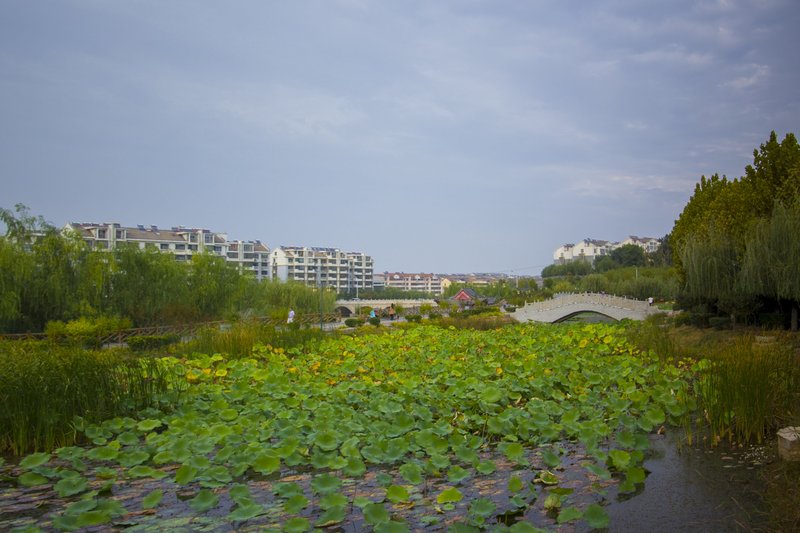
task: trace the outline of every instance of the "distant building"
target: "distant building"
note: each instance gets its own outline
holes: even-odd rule
[[[660,245],[660,241],[654,238],[630,236],[622,242],[614,242],[602,240],[590,239],[585,239],[575,244],[565,244],[556,249],[553,254],[553,259],[555,264],[565,264],[576,260],[585,261],[591,263],[604,256],[610,255],[612,251],[624,245],[631,244],[641,247],[647,253],[651,253],[657,250]]]
[[[383,273],[385,287],[391,287],[406,291],[417,291],[431,293],[435,295],[439,295],[443,293],[442,279],[436,274],[419,273],[385,272]]]
[[[213,232],[207,229],[187,228],[182,226],[165,229],[152,225],[148,226],[124,227],[117,223],[69,223],[62,229],[66,233],[71,233],[80,236],[92,250],[111,250],[123,243],[131,244],[141,249],[152,249],[173,254],[177,262],[190,261],[193,255],[199,253],[209,253],[217,255],[238,266],[241,271],[252,271],[258,280],[269,278],[269,249],[259,241],[229,241],[226,234]]]
[[[279,246],[272,251],[270,266],[272,279],[287,281],[291,280],[314,286],[331,287],[341,292],[353,290],[357,287],[361,289],[373,289],[373,261],[371,257],[361,252],[344,252],[335,248],[289,246]]]

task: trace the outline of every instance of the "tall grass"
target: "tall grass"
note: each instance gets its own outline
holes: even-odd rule
[[[692,416],[694,420],[684,420],[684,426],[690,439],[692,430],[706,428],[711,434],[711,443],[716,444],[724,439],[733,442],[761,442],[768,433],[800,414],[800,361],[790,340],[779,336],[774,342],[759,345],[751,333],[708,330],[687,327],[673,328],[665,318],[654,318],[632,327],[629,331],[629,339],[644,351],[649,351],[658,356],[662,364],[676,364],[691,365],[696,371],[693,387],[699,408]]]
[[[715,443],[724,438],[732,442],[761,441],[768,431],[775,428],[792,417],[793,410],[797,407],[798,389],[800,385],[800,374],[795,355],[789,347],[776,343],[762,345],[754,344],[753,336],[741,336],[730,345],[711,352],[707,357],[708,365],[704,367],[695,386],[704,415],[709,425]]]
[[[152,405],[164,399],[170,388],[171,376],[156,359],[129,357],[113,351],[88,351],[77,348],[56,347],[43,342],[2,342],[0,346],[0,452],[18,455],[34,451],[45,451],[75,443],[77,436],[72,424],[77,416],[94,423],[110,417],[126,414]]]
[[[250,321],[242,321],[231,325],[227,330],[221,330],[217,327],[206,328],[198,331],[194,338],[175,347],[178,353],[186,354],[199,353],[212,354],[216,353],[225,354],[233,358],[247,357],[251,355],[254,345],[263,344],[287,349],[299,346],[309,345],[334,333],[321,331],[313,327],[304,327],[297,324],[277,326]]]

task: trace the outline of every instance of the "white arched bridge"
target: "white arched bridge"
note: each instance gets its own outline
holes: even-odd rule
[[[357,313],[360,308],[368,307],[377,311],[387,311],[393,304],[395,307],[400,306],[407,312],[416,312],[423,305],[430,305],[435,308],[438,303],[432,299],[366,299],[364,300],[336,300],[336,312],[345,317]]]
[[[518,322],[526,322],[530,321],[551,323],[560,322],[580,313],[591,312],[606,316],[615,320],[629,319],[636,320],[644,320],[647,316],[660,312],[657,308],[645,301],[610,295],[594,293],[580,293],[576,294],[560,294],[549,300],[531,303],[517,309],[512,315]]]

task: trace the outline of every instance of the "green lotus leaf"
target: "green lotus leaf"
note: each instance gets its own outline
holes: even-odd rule
[[[536,478],[536,481],[542,483],[546,485],[554,485],[559,482],[558,478],[552,472],[544,470],[539,472]]]
[[[137,433],[130,431],[121,433],[117,438],[117,441],[121,444],[127,446],[134,446],[139,444],[139,436]]]
[[[544,508],[549,511],[560,509],[562,505],[563,499],[560,495],[553,493],[548,493],[543,504]]]
[[[617,469],[621,471],[627,469],[629,465],[631,460],[631,456],[629,452],[622,450],[615,450],[609,450],[609,457],[611,461],[612,466]]]
[[[40,453],[34,453],[26,456],[19,464],[20,467],[26,469],[32,469],[42,465],[48,462],[51,458],[51,454],[42,452]]]
[[[352,457],[348,459],[346,466],[342,468],[342,472],[348,476],[353,477],[359,477],[363,475],[366,471],[366,466],[362,460]]]
[[[480,461],[476,467],[476,471],[484,475],[490,475],[496,471],[496,466],[494,462],[487,460],[485,461]]]
[[[520,443],[502,443],[500,447],[502,452],[509,460],[517,462],[524,460],[525,450]]]
[[[493,404],[499,402],[503,397],[503,393],[498,387],[494,386],[487,386],[480,394],[480,399],[484,402],[489,404]]]
[[[45,477],[38,473],[34,472],[26,472],[17,478],[17,482],[21,485],[25,487],[32,487],[41,485],[46,484],[50,481]]]
[[[441,492],[437,497],[437,501],[439,504],[452,503],[460,502],[463,497],[462,493],[457,489],[453,487],[450,487]]]
[[[155,489],[149,493],[143,498],[142,503],[142,509],[152,509],[158,506],[161,501],[163,497],[163,490],[159,489]]]
[[[261,505],[253,502],[249,502],[242,505],[238,505],[236,509],[228,515],[228,520],[233,521],[246,521],[266,513],[265,508]]]
[[[78,514],[75,518],[75,525],[79,528],[91,527],[101,525],[110,522],[112,517],[108,512],[97,510],[93,510]]]
[[[605,510],[599,504],[590,504],[583,513],[583,520],[591,527],[595,529],[602,529],[607,527],[609,522],[609,518]]]
[[[229,422],[234,420],[238,418],[239,414],[237,410],[229,408],[230,409],[224,409],[219,413],[219,417],[223,420]]]
[[[129,468],[143,463],[149,459],[150,455],[146,452],[142,450],[135,450],[131,451],[125,451],[118,454],[117,461],[122,466]]]
[[[87,453],[87,457],[93,460],[98,461],[107,460],[105,461],[113,460],[117,458],[119,454],[119,450],[113,447],[109,446],[104,446],[100,447],[94,448]]]
[[[306,518],[300,517],[294,517],[286,521],[283,526],[283,531],[286,533],[305,533],[311,529],[311,525],[310,521]]]
[[[327,473],[315,476],[311,482],[311,486],[314,492],[321,495],[328,494],[339,490],[342,485],[342,480],[337,477]]]
[[[252,469],[257,472],[267,475],[277,471],[280,469],[280,458],[263,453],[256,456],[252,464]]]
[[[391,485],[386,490],[386,498],[394,503],[398,503],[408,501],[410,496],[409,492],[405,487],[397,485]]]
[[[55,484],[54,489],[61,498],[74,495],[83,492],[88,489],[88,483],[86,479],[80,476],[70,476],[72,477],[67,477],[60,480]]]
[[[341,441],[341,435],[337,432],[329,430],[327,431],[322,431],[316,434],[314,440],[314,444],[324,451],[330,451],[335,450],[338,448]]]
[[[201,489],[196,496],[189,501],[189,506],[198,513],[203,513],[216,506],[219,502],[219,497],[210,490],[208,489]]]
[[[320,499],[319,503],[319,507],[324,510],[333,507],[341,506],[345,506],[349,503],[349,499],[341,493],[336,492],[327,494]]]
[[[281,482],[276,484],[273,488],[273,492],[278,496],[284,498],[288,498],[295,495],[303,494],[303,490],[297,483],[291,482]]]
[[[508,484],[507,482],[507,487],[510,492],[521,492],[524,488],[524,484],[520,477],[516,475],[512,475],[509,479]]]
[[[146,419],[139,422],[136,427],[139,431],[148,432],[163,425],[162,420],[152,419]]]
[[[399,468],[399,472],[402,477],[409,483],[417,485],[423,483],[424,480],[422,476],[422,468],[418,465],[414,463],[406,463]]]
[[[247,502],[251,501],[251,494],[249,489],[247,485],[239,483],[232,485],[229,490],[229,495],[232,500],[238,504],[242,505]]]
[[[633,467],[629,467],[625,472],[626,476],[626,480],[633,484],[637,484],[644,483],[646,476],[646,471],[641,467],[635,466]]]
[[[175,482],[180,485],[185,485],[191,482],[195,479],[198,470],[193,466],[188,464],[184,464],[176,470]]]
[[[549,449],[547,449],[542,452],[542,460],[548,467],[553,468],[560,466],[561,462],[559,454]]]
[[[303,509],[309,504],[309,500],[302,494],[296,494],[291,496],[290,496],[284,504],[284,511],[290,514],[294,514],[298,513]]]
[[[469,513],[472,515],[478,516],[486,518],[490,516],[494,513],[496,509],[496,505],[490,500],[486,498],[478,498],[470,503],[469,509]]]
[[[363,508],[363,512],[365,521],[373,526],[384,523],[389,522],[390,518],[388,510],[381,504],[370,503]]]
[[[465,479],[470,478],[470,472],[460,466],[456,465],[451,467],[448,471],[447,475],[448,479],[451,483],[459,483]]]
[[[559,513],[556,521],[560,524],[573,521],[582,518],[583,514],[580,510],[573,506],[571,506],[562,509]]]
[[[320,517],[316,520],[314,525],[318,527],[327,527],[342,522],[346,517],[346,509],[344,505],[335,505],[327,508]]]
[[[383,523],[377,524],[374,528],[375,533],[409,533],[410,531],[409,526],[402,522],[392,521],[388,521]]]

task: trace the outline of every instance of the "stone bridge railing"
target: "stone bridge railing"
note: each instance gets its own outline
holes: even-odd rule
[[[552,299],[538,302],[528,303],[514,312],[512,316],[519,321],[557,322],[569,316],[582,312],[593,312],[605,315],[617,320],[626,319],[642,320],[649,315],[660,312],[646,301],[612,295],[593,293],[564,293],[555,295]]]

